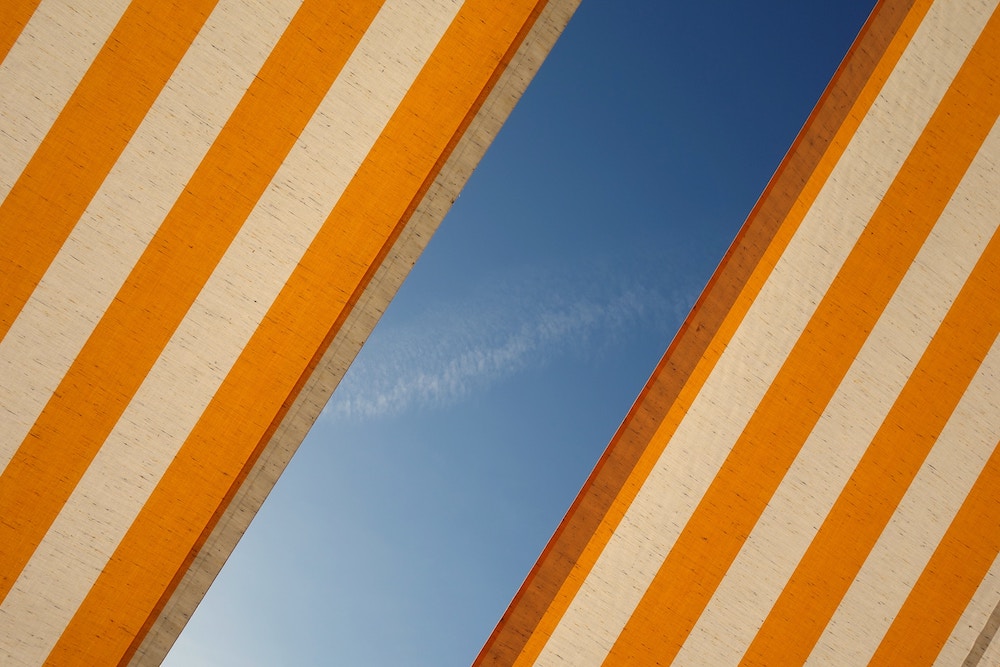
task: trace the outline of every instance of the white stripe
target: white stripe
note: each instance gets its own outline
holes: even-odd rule
[[[998,555],[966,608],[934,663],[935,667],[952,667],[963,664],[996,607],[1000,602],[1000,555]],[[990,644],[990,649],[1000,650],[1000,632],[997,632]],[[982,667],[1000,665],[1000,659],[991,662],[979,661]]]
[[[992,132],[989,150],[981,151],[916,258],[761,517],[678,656],[677,664],[692,664],[705,658],[714,664],[736,664],[755,635],[886,416],[993,233],[997,212],[971,206],[977,193],[991,192],[997,176],[991,156],[1000,146],[1000,131]]]
[[[0,345],[0,404],[11,413],[0,421],[0,470],[6,467],[205,154],[265,60],[297,8],[300,0],[225,0],[217,6],[139,128],[55,258]]]
[[[384,5],[272,183],[62,511],[0,608],[0,636],[23,638],[17,658],[28,663],[40,662],[54,644],[166,469],[384,127],[461,5],[451,1],[391,0]]]
[[[995,344],[915,478],[817,644],[809,660],[813,665],[828,665],[833,659],[859,665],[871,659],[894,618],[951,522],[1000,437],[1000,396],[995,392],[1000,372],[1000,346]],[[982,232],[991,233],[1000,217],[1000,199],[993,194],[1000,191],[1000,171],[995,160],[977,161],[975,176],[967,177],[972,192],[989,194],[981,201],[987,206],[975,207],[975,194],[958,195],[951,201],[963,204],[952,215],[977,221]],[[991,136],[991,158],[1000,157],[1000,132],[995,128]],[[930,312],[929,304],[923,303],[914,310],[922,316]],[[966,249],[951,247],[956,259]],[[937,273],[938,280],[948,278],[948,272]],[[903,330],[896,333],[902,338],[911,334]]]
[[[994,343],[993,347],[864,565],[848,591],[808,660],[812,665],[828,665],[837,661],[849,664],[863,664],[871,659],[898,612],[926,565],[1000,438],[1000,397],[995,393],[997,379],[1000,375],[1000,344]]]
[[[76,3],[63,0],[44,0],[37,8],[0,66],[0,202],[5,198],[94,60],[128,5],[128,0]]]
[[[596,664],[603,660],[637,605],[791,349],[943,95],[989,15],[986,11],[972,18],[952,16],[960,0],[934,4],[813,205],[639,493],[540,655],[538,664]],[[949,44],[941,45],[938,36],[941,29],[949,31]]]

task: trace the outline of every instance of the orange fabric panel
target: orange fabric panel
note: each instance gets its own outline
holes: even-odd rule
[[[1000,234],[996,234],[948,313],[867,450],[775,604],[743,659],[745,664],[772,665],[777,660],[804,663],[885,528],[1000,331],[1000,272]],[[922,664],[931,662],[949,636],[950,626],[933,653],[906,652],[914,658],[894,664]],[[930,628],[925,626],[917,635],[924,635]],[[913,644],[928,648],[926,641]]]
[[[873,666],[917,664],[918,660],[935,658],[941,651],[983,579],[1000,552],[1000,444],[998,444],[953,521],[893,622],[869,665]],[[994,264],[992,276],[1000,275],[1000,264]],[[995,309],[1000,300],[995,298],[990,306]]]
[[[534,0],[520,0],[499,6],[487,0],[471,0],[465,4],[258,329],[50,655],[49,663],[127,662],[277,424],[309,372],[431,183],[441,166],[540,10]]]
[[[4,14],[0,24],[0,63],[4,60],[39,5],[41,0],[6,0],[4,7]]]
[[[314,112],[382,3],[376,1],[349,3],[346,8],[315,0],[301,7],[127,279],[0,478],[0,515],[9,518],[0,524],[0,544],[11,545],[0,553],[0,600],[4,598],[160,354]]]
[[[658,572],[608,656],[606,663],[670,661],[678,652],[784,476],[961,179],[995,121],[1000,101],[969,107],[968,96],[988,95],[993,88],[992,66],[998,54],[994,45],[999,24],[994,16],[966,61],[797,343]],[[797,648],[814,642],[800,626],[793,642]],[[782,660],[788,660],[793,647],[784,644]],[[774,656],[768,653],[762,664],[773,664]],[[937,175],[931,182],[925,177],[930,171]]]
[[[214,7],[218,0],[133,0],[73,94],[0,207],[0,303],[0,341],[4,336],[124,149]]]
[[[920,0],[912,5],[875,67],[851,104],[851,108],[799,193],[796,201],[744,286],[738,300],[733,305],[676,399],[664,416],[662,424],[650,441],[568,575],[535,627],[508,631],[529,634],[514,663],[520,666],[533,664],[614,532],[622,518],[667,445],[674,431],[737,328],[843,152],[931,5],[933,0]],[[499,660],[501,648],[493,645],[506,620],[506,615],[477,659],[477,665]],[[533,577],[574,512],[572,508],[519,593],[519,598],[532,583]],[[770,190],[770,184],[733,246],[737,247],[758,213]],[[661,366],[669,360],[680,338],[686,335],[687,321],[665,355]],[[593,475],[573,506],[578,506],[584,495],[597,493]],[[711,281],[692,312],[697,313],[713,290]],[[623,433],[619,432],[595,471],[595,476]],[[851,64],[849,57],[836,76],[841,76]],[[834,85],[830,85],[817,107],[821,107]],[[788,164],[787,157],[771,184],[781,176],[781,170]],[[865,30],[877,20],[876,11]],[[853,50],[866,34],[863,30]],[[728,255],[719,271],[727,265]]]

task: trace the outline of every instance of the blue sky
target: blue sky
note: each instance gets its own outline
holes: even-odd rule
[[[168,657],[165,665],[462,665],[471,663],[537,558],[800,128],[872,8],[873,2],[584,2]]]

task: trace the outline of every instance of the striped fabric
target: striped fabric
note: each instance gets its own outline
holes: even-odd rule
[[[426,242],[573,11],[575,0],[353,0],[105,0],[89,2],[5,0],[0,16],[0,614],[0,665],[159,663]]]
[[[1000,640],[991,641],[1000,621],[1000,267],[1000,13],[995,0],[891,0],[878,6],[710,284],[478,659],[480,665],[793,665],[1000,665]]]

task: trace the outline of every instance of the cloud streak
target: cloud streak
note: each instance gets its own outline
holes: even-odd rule
[[[360,421],[396,415],[415,409],[438,409],[450,406],[532,367],[543,366],[568,355],[583,359],[601,354],[639,329],[665,335],[675,330],[693,300],[693,295],[680,290],[667,294],[635,283],[627,284],[594,273],[558,276],[550,273],[495,280],[475,297],[442,301],[406,322],[393,319],[390,312],[360,353],[324,412],[325,419]]]

